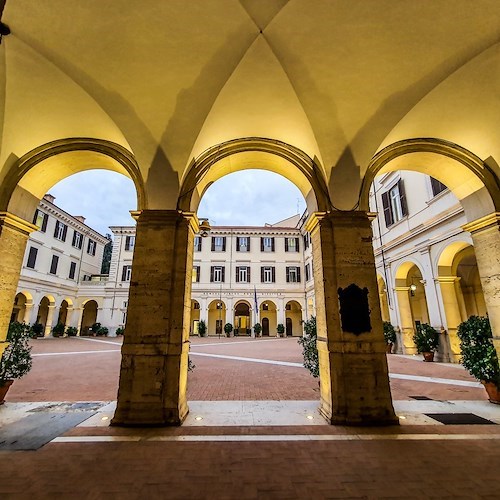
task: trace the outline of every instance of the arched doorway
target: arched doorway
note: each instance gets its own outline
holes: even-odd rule
[[[11,322],[15,321],[19,322],[30,323],[30,316],[33,303],[31,297],[31,295],[26,292],[21,292],[16,295],[12,312],[11,317]]]
[[[274,302],[266,300],[261,303],[260,308],[260,316],[262,327],[262,336],[275,336],[277,331],[277,308]]]
[[[72,311],[72,302],[70,299],[66,299],[64,300],[63,300],[59,309],[59,313],[58,317],[57,324],[61,324],[68,327],[71,319],[70,314]]]
[[[55,299],[51,296],[44,296],[40,301],[37,313],[36,324],[42,325],[43,329],[43,336],[49,336],[51,332],[53,325],[53,318],[55,307]],[[37,327],[34,328],[37,329]]]
[[[286,315],[286,326],[286,336],[303,336],[302,317],[302,308],[300,304],[296,301],[290,301],[285,305]]]
[[[226,320],[226,306],[223,300],[214,300],[209,304],[208,313],[208,322],[207,327],[208,331],[208,335],[220,335],[224,334],[224,327]]]
[[[89,300],[84,303],[80,331],[80,335],[89,335],[92,325],[97,322],[98,306],[97,302],[94,300]]]
[[[239,301],[236,305],[234,309],[234,335],[249,335],[251,332],[250,307],[248,303],[244,301]]]
[[[269,319],[267,318],[262,318],[262,336],[269,336]]]

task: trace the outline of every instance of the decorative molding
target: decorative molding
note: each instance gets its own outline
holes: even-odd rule
[[[473,234],[489,229],[493,229],[495,228],[500,231],[500,212],[494,212],[490,214],[476,220],[468,223],[462,226],[463,230]]]
[[[10,229],[21,233],[27,236],[31,233],[40,229],[35,225],[15,215],[8,212],[2,211],[0,214],[0,226],[4,226]]]

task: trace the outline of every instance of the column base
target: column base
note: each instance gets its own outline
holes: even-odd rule
[[[322,401],[318,411],[328,423],[332,425],[355,426],[385,426],[400,425],[399,419],[393,412],[392,406],[384,412],[380,413],[381,408],[377,408],[378,413],[374,414],[352,415],[338,414],[334,414],[328,404],[324,405]]]
[[[125,403],[118,407],[110,423],[111,426],[134,427],[157,427],[180,426],[187,417],[189,410],[187,406],[177,409],[158,408],[159,405],[134,403],[133,405]]]

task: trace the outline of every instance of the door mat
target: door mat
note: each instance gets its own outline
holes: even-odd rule
[[[425,415],[438,421],[446,425],[497,425],[493,422],[477,415],[470,413],[427,413]]]

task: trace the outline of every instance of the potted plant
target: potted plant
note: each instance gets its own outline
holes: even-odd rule
[[[101,327],[101,323],[97,322],[96,322],[91,326],[90,331],[91,333],[92,331],[92,335],[95,336],[97,335],[99,330]]]
[[[230,337],[231,333],[233,330],[233,325],[230,323],[226,323],[224,327],[224,331],[225,331],[227,337]]]
[[[298,343],[302,346],[304,360],[303,365],[311,374],[315,378],[319,377],[319,360],[317,346],[317,338],[316,319],[313,315],[310,320],[304,322],[304,336],[298,339]]]
[[[260,334],[262,330],[261,324],[260,323],[256,323],[253,328],[254,332],[256,337],[260,336]]]
[[[118,327],[115,332],[116,337],[117,336],[120,336],[124,334],[124,328],[122,327]]]
[[[284,325],[280,323],[280,324],[277,325],[277,335],[278,337],[283,336],[284,338],[285,329]]]
[[[204,337],[206,333],[207,328],[206,324],[204,320],[200,320],[198,323],[198,333],[200,337]]]
[[[71,326],[67,328],[66,331],[67,336],[76,336],[78,332],[77,328],[75,327],[71,327]]]
[[[498,359],[496,351],[492,341],[492,334],[490,322],[486,317],[471,316],[470,318],[459,325],[457,333],[460,340],[461,355],[462,353],[461,363],[469,372],[473,376],[482,382],[488,394],[490,402],[500,404],[500,371]]]
[[[58,323],[57,325],[53,327],[52,332],[52,336],[55,337],[61,337],[64,335],[65,331],[65,325],[61,323]]]
[[[387,345],[387,353],[391,353],[392,351],[393,344],[395,344],[396,340],[396,334],[395,330],[393,326],[390,322],[384,320],[383,324],[383,328],[384,338]]]
[[[106,327],[99,327],[99,328],[96,333],[98,337],[99,336],[107,336],[109,332],[109,329]]]
[[[6,393],[12,384],[14,380],[20,378],[28,373],[32,367],[31,346],[29,346],[30,329],[29,325],[17,322],[13,322],[9,326],[8,334],[6,339],[9,344],[5,350],[0,361],[0,404],[3,404]]]
[[[31,326],[29,334],[31,338],[34,338],[43,337],[44,326],[40,323],[36,322],[38,323],[35,323]]]
[[[418,353],[422,353],[424,357],[424,361],[428,362],[432,362],[434,357],[434,353],[437,349],[439,344],[439,334],[433,327],[428,324],[423,323],[418,325],[415,333],[413,336],[413,340],[416,346]]]

